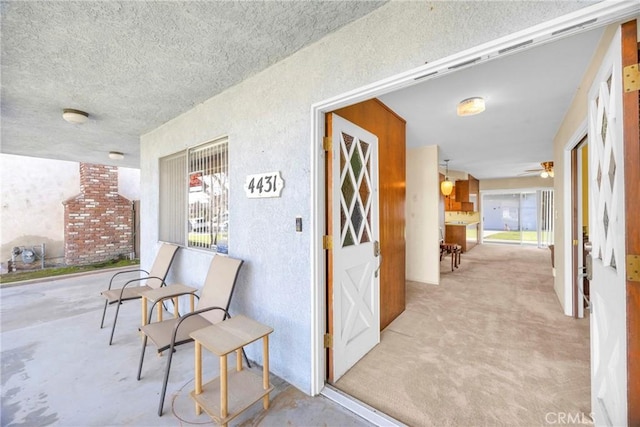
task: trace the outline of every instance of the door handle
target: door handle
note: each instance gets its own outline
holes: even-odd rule
[[[379,258],[379,261],[378,266],[374,273],[374,277],[378,277],[380,268],[381,268],[382,262],[382,258],[379,241],[375,240],[373,248],[375,257]]]
[[[591,251],[592,253],[592,242],[590,241],[585,241],[583,244],[584,251],[586,255],[585,260],[585,264],[586,276],[587,280],[592,280],[593,267],[593,261]]]

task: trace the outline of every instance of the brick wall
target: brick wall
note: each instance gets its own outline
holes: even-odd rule
[[[64,207],[65,247],[65,264],[70,265],[83,265],[125,257],[134,251],[132,234],[133,226],[133,211],[132,202],[118,194],[118,167],[80,163],[80,194],[63,202]]]

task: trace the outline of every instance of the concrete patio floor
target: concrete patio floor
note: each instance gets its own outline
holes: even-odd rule
[[[126,302],[121,309],[113,345],[109,347],[108,342],[114,307],[108,309],[104,328],[100,330],[99,325],[104,300],[98,295],[107,285],[113,270],[96,273],[0,288],[0,305],[1,383],[2,387],[1,426],[140,426],[215,425],[205,413],[196,417],[193,403],[188,394],[193,388],[194,363],[193,343],[180,346],[174,356],[162,418],[156,415],[167,356],[158,357],[152,345],[147,348],[141,381],[137,381],[136,376],[142,343],[136,330],[140,321],[140,305],[138,301]],[[229,424],[235,426],[367,426],[372,424],[324,396],[310,397],[272,374],[271,380],[275,388],[272,392],[270,409],[264,412],[261,402],[256,403]],[[206,381],[218,376],[218,359],[204,350],[202,363]],[[235,366],[231,356],[228,366]]]

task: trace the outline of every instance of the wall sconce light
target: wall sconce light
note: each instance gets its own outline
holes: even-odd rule
[[[63,109],[63,113],[62,115],[64,120],[70,123],[75,124],[81,124],[85,123],[88,119],[89,114],[83,111],[72,109]]]
[[[444,196],[447,196],[451,194],[453,187],[453,182],[449,180],[448,173],[448,162],[451,161],[447,159],[446,161],[445,159],[446,169],[445,180],[441,182],[440,187],[441,191]]]
[[[462,100],[457,107],[457,115],[462,117],[465,116],[469,116],[481,113],[485,110],[485,102],[483,98],[479,97],[473,97]]]
[[[110,152],[109,153],[109,158],[111,158],[113,160],[121,160],[124,158],[124,154],[120,152],[112,151]]]

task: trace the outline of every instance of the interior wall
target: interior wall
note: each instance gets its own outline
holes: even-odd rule
[[[554,288],[566,315],[572,316],[572,288],[571,209],[570,151],[582,138],[586,132],[580,131],[586,121],[588,109],[587,95],[606,51],[615,33],[617,25],[610,25],[605,31],[596,51],[592,53],[584,52],[588,55],[592,55],[592,60],[586,70],[582,80],[554,139],[554,175],[555,228],[554,232],[555,250],[554,248],[556,274],[554,280]]]
[[[318,338],[312,332],[312,314],[316,308],[312,299],[311,258],[311,201],[322,196],[314,194],[316,177],[311,175],[310,137],[312,125],[311,106],[424,64],[552,19],[590,5],[582,1],[554,2],[525,1],[521,2],[390,2],[368,15],[329,35],[260,73],[217,95],[141,137],[141,205],[142,267],[150,266],[158,247],[158,158],[225,135],[229,137],[230,206],[229,231],[229,255],[245,259],[231,307],[232,313],[244,313],[273,327],[275,331],[270,338],[270,371],[308,393],[316,367],[312,365],[312,352]],[[200,287],[212,255],[206,252],[184,249],[179,252],[168,277],[169,281]],[[247,174],[280,171],[285,182],[281,197],[270,199],[247,199],[243,187]],[[260,350],[248,347],[249,358],[261,361]],[[437,253],[437,212],[433,224],[433,246]],[[302,217],[302,232],[296,232],[295,217]],[[437,183],[437,165],[433,165],[434,183]],[[437,208],[437,198],[432,203]]]
[[[554,178],[541,178],[539,175],[534,176],[513,178],[495,179],[484,179],[479,181],[480,191],[495,190],[502,190],[534,188],[552,188],[554,185]],[[555,170],[555,163],[554,168]]]
[[[406,274],[407,280],[431,284],[439,285],[440,281],[439,258],[439,200],[440,196],[439,187],[438,159],[439,151],[438,146],[407,149],[407,202],[406,206],[407,218],[406,225],[407,267]]]

